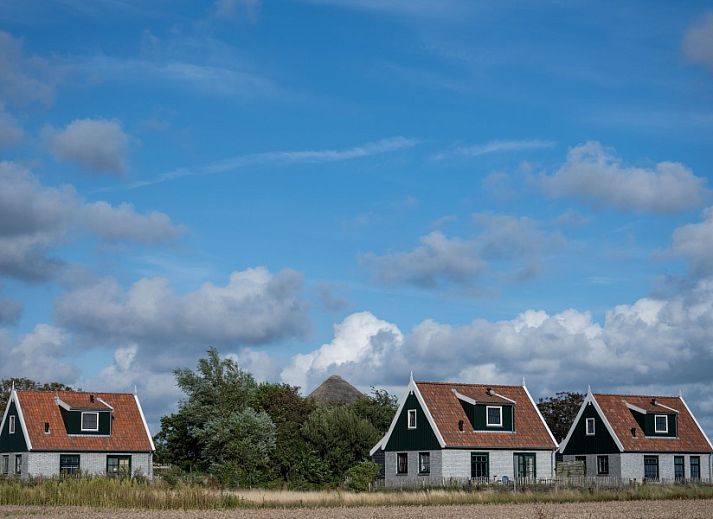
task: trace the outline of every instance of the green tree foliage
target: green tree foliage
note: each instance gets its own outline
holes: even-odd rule
[[[575,418],[584,399],[584,395],[576,392],[558,392],[555,396],[544,398],[540,398],[537,405],[551,431],[558,442],[564,440]]]
[[[375,481],[379,473],[380,469],[379,465],[370,460],[364,460],[359,462],[346,471],[347,486],[352,490],[363,492],[369,490],[369,485]]]
[[[372,387],[370,396],[365,395],[359,398],[351,407],[357,415],[369,421],[381,435],[386,433],[392,421],[397,408],[397,398],[385,390]]]
[[[14,384],[15,390],[31,390],[54,391],[70,391],[75,390],[71,387],[59,382],[40,383],[27,378],[11,378],[0,380],[0,413],[4,412],[6,406],[9,399],[10,393]]]
[[[302,428],[303,435],[329,467],[333,481],[338,481],[342,479],[349,468],[357,462],[367,458],[369,450],[377,442],[380,437],[379,433],[369,421],[361,417],[348,406],[324,406],[316,409],[309,417]]]
[[[270,479],[271,456],[275,448],[275,426],[267,413],[248,408],[230,413],[231,414],[214,416],[197,434],[203,446],[202,455],[208,462],[208,472],[216,476],[220,484],[232,486],[239,485],[243,486],[263,484]]]

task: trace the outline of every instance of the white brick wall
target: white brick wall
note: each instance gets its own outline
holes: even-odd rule
[[[60,452],[32,452],[27,455],[28,461],[28,467],[23,476],[31,476],[36,477],[40,476],[49,477],[55,476],[59,474]],[[104,475],[106,472],[106,463],[107,455],[111,455],[114,453],[80,453],[80,468],[81,472],[91,475]],[[131,453],[131,467],[132,473],[140,472],[141,474],[150,478],[153,476],[152,469],[152,454],[148,453]],[[126,455],[121,453],[116,453],[120,455]]]
[[[418,467],[418,451],[408,451],[408,465],[409,473],[405,475],[396,475],[396,452],[385,452],[385,482],[387,486],[411,485],[425,482],[427,484],[435,485],[454,480],[468,480],[471,476],[471,452],[489,453],[489,467],[491,479],[501,479],[504,475],[513,480],[515,471],[514,464],[514,453],[526,451],[498,450],[475,450],[446,449],[442,450],[431,451],[431,476],[421,476],[417,475]],[[535,451],[536,457],[536,475],[538,479],[548,479],[553,477],[553,459],[551,451]]]
[[[20,476],[24,478],[27,476],[28,466],[28,452],[17,452],[15,453],[2,453],[0,456],[0,470],[2,470],[2,456],[9,456],[8,467],[8,476],[12,476],[15,475],[15,463],[16,455],[22,455],[21,472]]]
[[[625,453],[621,455],[622,459],[622,478],[627,479],[635,479],[640,482],[644,477],[644,456],[650,454],[644,453]],[[671,482],[675,480],[674,465],[674,457],[678,454],[664,454],[650,453],[659,457],[659,478],[665,481]],[[701,478],[705,480],[711,478],[710,469],[710,455],[702,454],[699,455],[700,463]],[[690,478],[690,461],[691,455],[684,455],[684,469],[686,478]]]

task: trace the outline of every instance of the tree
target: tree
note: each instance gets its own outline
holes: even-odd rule
[[[270,417],[276,426],[276,444],[272,459],[274,470],[281,480],[295,486],[304,486],[304,483],[317,484],[324,481],[329,471],[325,464],[321,461],[312,447],[308,445],[300,431],[303,424],[316,407],[312,401],[299,396],[299,388],[285,384],[262,383],[258,388],[255,397],[255,409],[266,412]]]
[[[275,426],[266,412],[258,412],[250,408],[225,415],[217,415],[197,434],[203,446],[202,456],[208,463],[208,472],[216,476],[219,482],[224,485],[255,485],[269,481],[270,457],[275,447]]]
[[[357,462],[367,458],[369,450],[379,440],[380,434],[369,421],[359,416],[349,406],[326,406],[317,408],[309,417],[302,428],[303,435],[329,467],[333,481],[340,482],[344,479],[347,470]]]
[[[386,433],[392,421],[397,408],[397,397],[385,390],[372,387],[370,396],[364,395],[352,404],[352,408],[357,415],[369,421],[381,435]]]
[[[30,390],[53,391],[73,391],[74,389],[67,385],[58,382],[40,383],[27,378],[10,378],[0,380],[0,413],[3,413],[9,399],[12,388],[14,386],[16,390]]]
[[[537,405],[553,435],[558,442],[561,442],[566,436],[571,427],[584,399],[584,395],[576,392],[559,392],[553,397],[540,398]]]

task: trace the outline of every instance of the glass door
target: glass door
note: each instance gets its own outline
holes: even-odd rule
[[[531,454],[515,454],[516,470],[516,477],[519,479],[535,480],[536,476],[536,469],[535,454]]]

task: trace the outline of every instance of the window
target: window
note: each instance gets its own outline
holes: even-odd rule
[[[489,453],[471,453],[471,478],[476,479],[489,479]]]
[[[9,434],[14,434],[16,429],[16,417],[12,414],[9,418]]]
[[[120,476],[125,477],[131,475],[131,456],[121,456],[111,455],[107,457],[107,468],[106,472],[108,476]]]
[[[659,476],[659,460],[658,456],[644,456],[644,476],[646,480],[658,480]]]
[[[536,467],[535,454],[531,454],[515,454],[516,470],[516,474],[519,479],[535,480],[536,476]]]
[[[99,427],[99,413],[95,412],[82,412],[81,417],[81,431],[98,431]]]
[[[408,414],[407,419],[408,417],[407,425],[408,429],[415,429],[416,427],[416,410],[414,409],[410,409],[412,410],[408,410]]]
[[[665,415],[655,415],[655,433],[668,433],[668,417]]]
[[[44,430],[45,434],[49,434],[50,432],[50,424],[49,422],[45,422],[44,425]]]
[[[80,456],[72,454],[60,454],[60,475],[78,475],[80,472]]]
[[[407,453],[397,453],[397,474],[408,474],[408,457]]]
[[[15,455],[15,473],[16,475],[20,475],[22,471],[22,455]]]
[[[593,418],[587,418],[586,421],[586,435],[595,435],[595,419]]]
[[[690,456],[690,478],[693,480],[700,480],[700,456]]]
[[[419,455],[419,474],[430,474],[430,452],[420,452]]]
[[[597,456],[597,469],[598,475],[609,475],[609,461],[608,456]]]
[[[9,455],[4,455],[2,458],[2,472],[5,476],[9,473]]]
[[[683,481],[685,478],[685,460],[684,456],[674,456],[674,477],[676,481]]]
[[[502,420],[502,407],[498,406],[486,406],[486,425],[499,427],[503,425]]]

